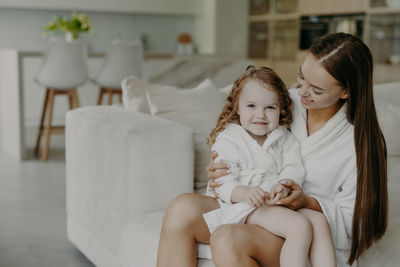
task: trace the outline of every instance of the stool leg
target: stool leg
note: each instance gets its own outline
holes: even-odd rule
[[[71,93],[73,97],[74,107],[72,108],[76,108],[80,106],[79,100],[76,88],[74,88]]]
[[[41,137],[43,132],[44,126],[44,121],[46,114],[48,104],[49,94],[49,90],[50,89],[46,88],[45,100],[43,106],[41,118],[36,144],[34,151],[34,154],[37,158],[39,155],[40,145]]]
[[[69,99],[69,108],[72,109],[74,108],[74,97],[72,91],[69,91],[67,94],[67,95]]]
[[[123,102],[122,94],[122,90],[121,90],[119,91],[118,91],[120,103],[122,104]]]
[[[113,91],[110,87],[108,90],[108,105],[112,105]]]
[[[42,160],[44,161],[48,161],[49,147],[51,132],[51,124],[53,112],[54,99],[55,93],[54,89],[49,89],[49,111],[48,120],[47,124],[45,128],[45,145],[43,149],[42,156]]]
[[[103,97],[105,91],[104,88],[100,88],[98,99],[97,105],[102,105],[102,101]]]

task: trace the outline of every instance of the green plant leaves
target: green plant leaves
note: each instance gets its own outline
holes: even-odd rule
[[[72,33],[74,39],[78,38],[80,33],[85,32],[92,32],[93,30],[90,19],[86,14],[82,13],[78,13],[74,12],[68,20],[60,16],[55,17],[54,19],[44,26],[44,30],[48,33],[59,32],[68,32]]]

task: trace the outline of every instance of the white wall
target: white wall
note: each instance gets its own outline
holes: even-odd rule
[[[194,30],[194,16],[153,15],[118,13],[94,12],[86,12],[92,21],[94,30],[93,34],[86,35],[89,45],[89,51],[99,53],[106,51],[113,39],[138,40],[143,33],[147,38],[148,50],[167,53],[174,53],[176,46],[176,40],[179,33],[186,32],[193,34]],[[43,34],[43,26],[56,16],[69,17],[72,11],[62,10],[39,10],[17,9],[0,8],[0,48],[5,48],[22,50],[27,51],[44,51],[46,47],[48,40]]]
[[[198,0],[0,0],[0,7],[22,8],[29,9],[38,9],[42,10],[47,9],[56,9],[96,11],[118,12],[163,14],[179,14],[194,15],[196,12],[195,5]]]
[[[248,1],[240,0],[203,0],[198,2],[197,13],[195,19],[195,25],[194,29],[195,33],[195,41],[198,46],[199,53],[204,54],[208,54],[220,56],[227,56],[246,57],[247,53],[247,27]]]

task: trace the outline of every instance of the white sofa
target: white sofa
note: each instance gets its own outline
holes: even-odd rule
[[[194,150],[192,129],[182,123],[128,110],[122,107],[86,107],[68,112],[66,126],[66,166],[68,237],[96,266],[112,267],[116,266],[151,267],[155,266],[158,241],[163,212],[172,198],[183,192],[194,192]],[[400,83],[376,86],[377,109],[387,141],[390,154],[389,161],[390,219],[388,233],[382,241],[373,246],[359,262],[359,266],[397,266],[400,261],[400,212],[398,208],[400,204],[400,115]],[[211,260],[199,259],[198,266],[214,266]],[[210,251],[203,247],[199,253],[204,257],[210,256]]]

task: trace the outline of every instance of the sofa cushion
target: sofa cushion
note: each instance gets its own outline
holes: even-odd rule
[[[168,87],[164,88],[147,87],[146,92],[151,114],[171,120],[180,122],[192,128],[194,132],[195,148],[195,188],[204,187],[208,181],[206,170],[209,161],[210,151],[206,145],[206,141],[210,133],[215,126],[219,115],[224,105],[227,94],[228,93],[218,90],[211,80],[207,79],[194,89],[186,90],[170,90]]]
[[[133,76],[129,76],[124,79],[123,80],[121,85],[123,93],[123,104],[125,108],[133,110],[138,112],[150,114],[150,109],[146,97],[146,88],[152,88],[166,90],[176,90],[180,88],[172,86],[165,86],[153,84],[137,78]]]
[[[378,118],[381,128],[386,140],[387,146],[388,156],[400,156],[400,139],[399,135],[400,131],[400,82],[396,82],[394,83],[388,83],[378,84],[374,85],[374,94],[377,114]]]

